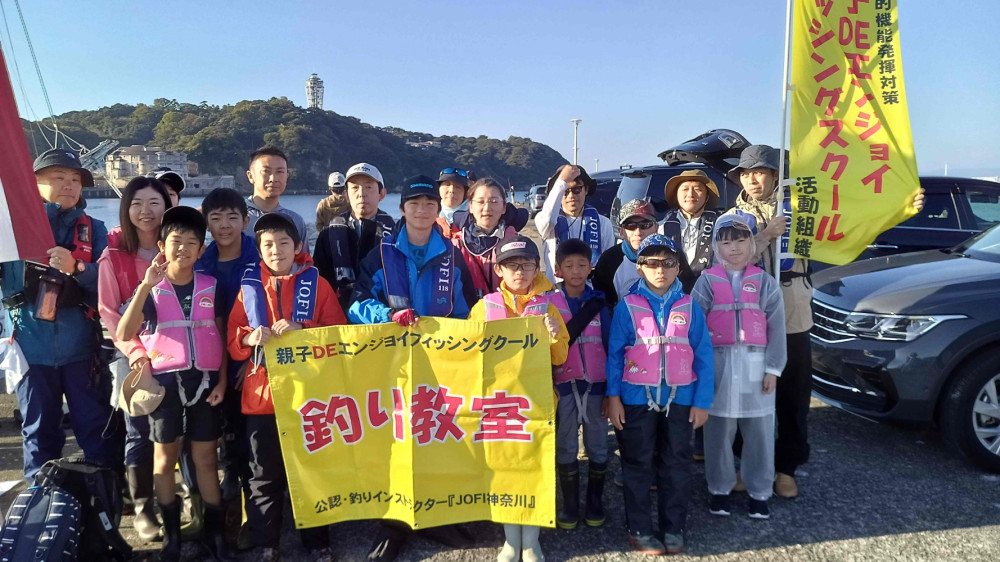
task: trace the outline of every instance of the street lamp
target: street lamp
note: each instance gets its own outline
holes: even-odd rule
[[[578,154],[578,125],[583,120],[576,118],[570,120],[574,125],[574,157],[573,164],[577,166]]]
[[[599,170],[599,158],[595,158],[595,165],[594,170],[595,172]]]

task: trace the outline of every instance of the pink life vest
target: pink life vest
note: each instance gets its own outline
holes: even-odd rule
[[[508,318],[507,309],[502,293],[498,291],[485,295],[483,298],[486,316],[486,321],[502,320]],[[522,316],[544,316],[547,312],[549,301],[549,295],[534,295],[528,302],[523,311]]]
[[[760,306],[760,294],[762,277],[764,273],[758,266],[748,265],[744,272],[739,300],[735,299],[731,283],[722,265],[718,265],[704,271],[702,275],[707,276],[713,290],[714,300],[712,307],[707,316],[707,323],[713,346],[726,346],[738,344],[761,346],[767,346],[767,318]]]
[[[185,318],[173,286],[166,278],[151,290],[157,318],[156,328],[153,333],[141,335],[140,338],[149,356],[151,370],[155,374],[189,370],[193,367],[203,372],[220,370],[223,350],[222,339],[217,327],[215,315],[215,278],[201,273],[195,273],[190,319]]]
[[[558,384],[573,380],[584,380],[591,383],[602,382],[606,381],[605,366],[607,357],[604,349],[599,313],[587,325],[568,351],[567,360],[561,365],[553,367],[553,375],[554,383]],[[569,322],[572,316],[564,296],[561,292],[554,292],[551,296],[551,302],[559,311],[565,323]]]
[[[626,348],[623,382],[649,387],[658,387],[664,380],[669,387],[692,384],[697,378],[693,370],[694,352],[688,340],[692,302],[690,296],[686,295],[676,300],[672,305],[667,318],[665,333],[661,333],[655,315],[646,298],[634,293],[624,297],[636,333],[634,345]]]

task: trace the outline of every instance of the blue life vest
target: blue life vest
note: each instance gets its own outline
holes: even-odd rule
[[[602,252],[601,235],[600,215],[598,211],[595,207],[589,205],[585,205],[582,217],[583,222],[582,227],[582,231],[583,239],[591,249],[592,255],[591,265],[595,266]],[[554,228],[556,237],[559,242],[563,242],[569,238],[569,222],[566,216],[560,212]]]
[[[408,258],[395,246],[396,236],[391,236],[382,239],[380,246],[383,273],[385,278],[386,293],[389,307],[395,309],[415,308],[410,292]],[[434,269],[430,308],[425,314],[429,316],[449,317],[453,308],[452,302],[455,272],[453,256],[454,250],[452,244],[447,244],[446,251],[426,263],[424,267],[433,265]]]

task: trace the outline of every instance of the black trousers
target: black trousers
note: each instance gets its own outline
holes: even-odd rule
[[[241,410],[241,394],[237,392],[227,392],[222,404],[223,422],[223,431],[220,455],[220,466],[226,473],[233,472],[238,475],[245,497],[249,497],[249,489],[248,484],[250,475],[246,434],[246,417]]]
[[[793,475],[798,466],[808,461],[810,451],[808,442],[807,425],[807,416],[809,412],[812,386],[811,341],[808,331],[799,333],[786,335],[787,349],[787,363],[777,383],[776,394],[776,408],[777,436],[775,444],[775,472]]]
[[[250,497],[246,507],[248,523],[258,546],[278,549],[282,527],[283,502],[287,484],[276,423],[275,415],[246,415],[246,433],[250,455]],[[304,546],[309,550],[316,550],[329,547],[329,535],[327,526],[300,529],[299,534]]]
[[[690,406],[671,405],[668,415],[650,410],[646,405],[625,405],[625,422],[622,430],[615,429],[620,449],[623,474],[625,509],[628,532],[633,535],[653,535],[650,489],[655,477],[658,499],[659,537],[665,533],[683,534],[692,489],[692,466],[691,449],[692,425],[688,420],[690,413]]]

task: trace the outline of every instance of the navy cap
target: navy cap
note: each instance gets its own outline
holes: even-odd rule
[[[778,167],[779,154],[777,150],[767,145],[752,145],[743,150],[738,165],[729,172],[742,169],[765,168],[777,171]]]
[[[168,168],[165,168],[156,170],[152,173],[152,177],[159,180],[179,194],[186,186],[186,183],[182,176],[177,172],[173,171]]]
[[[288,217],[280,213],[274,212],[263,214],[256,222],[253,228],[255,234],[263,230],[280,229],[286,229],[293,240],[293,244],[297,244],[301,242],[300,234],[294,222]]]
[[[641,241],[637,252],[637,256],[641,256],[648,251],[653,249],[664,248],[675,254],[678,253],[677,247],[673,241],[667,236],[660,234],[651,234]]]
[[[92,173],[87,169],[83,167],[78,155],[71,150],[59,148],[55,148],[44,152],[37,157],[33,164],[33,171],[36,173],[46,168],[53,167],[62,167],[76,170],[81,174],[82,184],[83,187],[94,187],[94,181]]]
[[[435,180],[425,175],[418,175],[407,178],[403,182],[401,188],[401,204],[416,197],[425,196],[440,201],[441,197],[438,188],[438,182]]]
[[[460,185],[464,188],[468,189],[470,182],[467,171],[456,168],[447,168],[441,171],[438,180],[439,185],[441,182],[450,181]]]
[[[540,256],[537,246],[534,241],[525,236],[517,235],[506,237],[499,242],[496,247],[496,263],[500,264],[505,261],[512,258],[525,258],[539,260]]]

